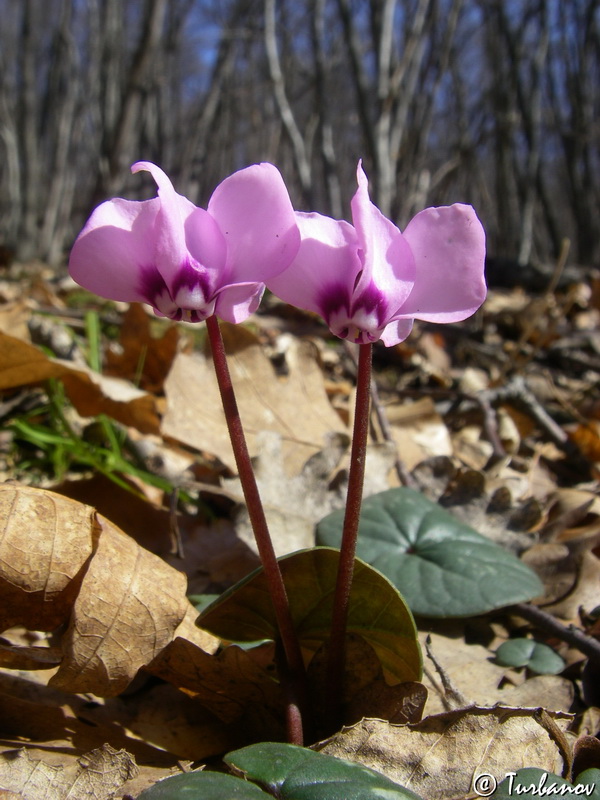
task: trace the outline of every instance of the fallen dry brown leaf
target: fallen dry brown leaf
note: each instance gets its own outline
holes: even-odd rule
[[[24,800],[86,800],[92,796],[95,800],[109,800],[115,796],[115,792],[129,780],[137,775],[138,770],[132,757],[125,751],[116,751],[108,745],[104,746],[81,756],[77,764],[69,767],[55,766],[40,760],[32,759],[26,749],[16,751],[12,757],[0,760],[0,785],[9,790],[18,791]]]
[[[116,378],[104,377],[82,365],[75,366],[71,363],[48,357],[42,350],[24,341],[0,332],[0,391],[34,385],[52,378],[61,379],[72,403],[82,416],[93,416],[104,413],[116,420],[147,433],[158,432],[159,425],[155,398],[137,389],[131,384]]]
[[[141,668],[153,660],[173,639],[188,613],[196,614],[186,597],[186,580],[184,575],[141,547],[91,508],[45,490],[1,484],[0,495],[2,527],[0,531],[0,596],[2,600],[2,630],[18,624],[37,630],[54,630],[65,622],[69,623],[61,641],[63,655],[57,672],[51,679],[52,685],[74,692],[89,691],[101,696],[115,695],[124,690]],[[217,639],[189,625],[185,628],[195,642],[212,653],[218,645]]]
[[[424,649],[426,639],[430,638],[430,646],[436,665],[431,662],[430,658],[424,657],[424,676],[423,681],[429,692],[424,712],[429,715],[441,713],[457,705],[451,698],[447,698],[437,668],[441,668],[446,674],[452,686],[465,702],[483,706],[498,703],[504,706],[519,707],[531,707],[540,705],[551,710],[564,711],[570,708],[574,695],[574,689],[570,680],[554,675],[542,675],[516,683],[512,680],[506,680],[507,668],[494,663],[491,650],[478,644],[467,644],[464,640],[464,635],[446,636],[439,633],[428,633],[420,632],[419,637]]]
[[[153,336],[151,330],[151,318],[140,303],[132,303],[123,316],[119,334],[119,347],[107,348],[105,371],[107,375],[121,378],[131,381],[145,391],[151,393],[160,393],[177,351],[180,329],[175,325],[171,325],[164,330],[160,336]]]
[[[570,766],[569,745],[564,732],[572,716],[561,712],[547,712],[542,709],[523,709],[500,706],[489,708],[471,706],[463,709],[425,717],[421,722],[397,726],[376,719],[366,719],[334,736],[319,748],[322,752],[356,761],[378,771],[429,800],[441,800],[467,795],[472,789],[473,777],[487,772],[499,781],[510,771],[533,766],[561,775]]]
[[[223,334],[233,382],[251,456],[258,453],[256,437],[261,431],[275,431],[282,436],[285,468],[288,475],[298,474],[308,458],[323,447],[326,437],[333,432],[347,432],[345,427],[331,405],[325,391],[322,372],[317,362],[317,350],[308,342],[296,341],[287,353],[288,375],[278,376],[255,336],[243,327],[223,324]],[[160,427],[163,435],[216,456],[235,472],[235,465],[212,363],[208,356],[196,353],[190,355],[181,353],[176,358],[165,384],[167,407]]]

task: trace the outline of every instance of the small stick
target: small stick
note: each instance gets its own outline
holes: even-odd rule
[[[526,603],[512,605],[508,610],[521,616],[545,632],[558,638],[577,649],[596,664],[600,666],[600,642],[577,628],[573,626],[565,626],[553,616],[539,607]]]

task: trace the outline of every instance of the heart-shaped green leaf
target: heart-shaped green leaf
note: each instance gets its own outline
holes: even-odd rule
[[[267,800],[271,796],[261,790],[257,785],[226,774],[204,771],[197,771],[166,778],[140,793],[137,800]]]
[[[396,588],[379,572],[357,559],[350,598],[348,632],[361,636],[373,647],[382,665],[386,680],[393,684],[419,680],[421,675],[421,653],[411,612]],[[330,636],[333,599],[340,551],[328,548],[313,548],[282,557],[279,561],[290,604],[291,612],[302,648],[307,662]],[[231,641],[252,641],[275,637],[276,622],[263,570],[259,569],[226,592],[202,613],[196,624],[221,638]]]
[[[143,791],[139,796],[139,800],[263,800],[275,797],[281,800],[383,800],[421,800],[416,794],[376,772],[361,765],[292,745],[269,743],[263,743],[249,746],[229,754],[224,760],[236,772],[243,775],[245,779],[207,771],[199,771],[168,778]]]
[[[559,674],[565,667],[565,661],[549,646],[531,639],[521,638],[515,638],[505,642],[496,650],[495,657],[496,663],[502,666],[519,667],[527,667],[533,672],[540,674]]]
[[[280,800],[382,800],[419,800],[417,795],[386,777],[361,765],[292,745],[271,743],[261,743],[238,750],[225,757],[226,764],[240,772],[248,779],[259,783]]]
[[[413,613],[433,617],[459,617],[485,613],[497,608],[528,600],[543,593],[543,586],[535,573],[512,554],[488,540],[416,491],[406,488],[396,488],[371,496],[364,501],[360,521],[357,555],[386,575],[405,597]],[[340,543],[344,512],[340,510],[325,517],[317,526],[317,544],[337,547]]]

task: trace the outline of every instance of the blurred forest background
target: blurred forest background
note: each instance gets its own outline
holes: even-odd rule
[[[112,196],[147,197],[155,191],[149,179],[128,174],[131,162],[151,159],[167,170],[179,192],[204,205],[217,183],[232,171],[257,161],[270,160],[281,169],[296,207],[344,217],[354,190],[356,161],[362,156],[376,203],[401,226],[420,208],[460,201],[474,204],[487,230],[490,254],[522,263],[554,261],[566,236],[571,240],[570,261],[598,266],[600,259],[600,0],[0,0],[0,246],[19,260],[38,258],[57,265],[63,262],[74,237],[94,205]]]

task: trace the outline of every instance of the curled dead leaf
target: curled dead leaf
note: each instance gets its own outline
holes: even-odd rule
[[[20,624],[35,630],[53,630],[66,621],[82,580],[86,564],[92,553],[99,533],[93,509],[56,494],[38,489],[4,484],[0,486],[0,631]]]
[[[54,630],[67,621],[68,626],[61,639],[62,657],[58,671],[51,679],[51,685],[72,692],[89,691],[101,696],[115,695],[124,690],[141,668],[152,661],[173,639],[177,631],[185,631],[189,639],[213,653],[219,640],[194,627],[195,610],[187,600],[185,576],[145,549],[89,507],[47,491],[30,487],[0,486],[0,505],[3,523],[0,529],[0,616],[4,630],[19,623],[31,629]]]

